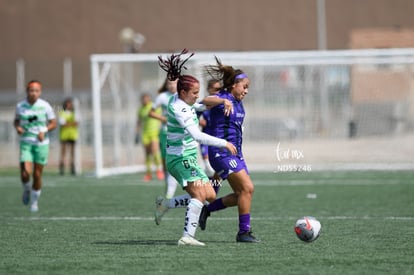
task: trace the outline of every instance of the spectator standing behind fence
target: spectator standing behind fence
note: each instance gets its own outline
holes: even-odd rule
[[[161,123],[158,119],[153,118],[149,116],[149,113],[152,109],[153,103],[149,94],[143,94],[141,97],[141,106],[138,111],[137,135],[140,135],[140,139],[143,145],[145,153],[145,157],[146,173],[144,176],[144,181],[148,181],[152,180],[152,162],[155,166],[156,170],[156,175],[159,180],[164,180],[164,174],[162,166],[161,156],[159,142],[159,135]],[[159,108],[154,111],[160,113],[161,109]]]
[[[28,83],[26,88],[27,98],[16,105],[16,109],[14,122],[14,126],[17,132],[20,136],[20,174],[23,187],[23,191],[22,200],[24,205],[30,204],[30,211],[35,212],[39,211],[38,202],[41,193],[43,168],[48,163],[49,149],[49,139],[48,132],[56,128],[57,124],[55,114],[50,104],[46,101],[40,98],[42,91],[42,85],[38,80],[33,80]],[[31,175],[33,178],[33,183],[30,185]]]
[[[76,143],[78,139],[79,133],[78,128],[79,120],[77,115],[75,111],[73,99],[68,98],[63,101],[63,110],[59,111],[58,115],[59,119],[60,133],[59,137],[60,139],[60,145],[61,149],[60,156],[59,171],[60,175],[64,175],[65,171],[65,159],[68,152],[69,154],[69,158],[70,170],[72,175],[76,175],[75,162],[75,149]]]

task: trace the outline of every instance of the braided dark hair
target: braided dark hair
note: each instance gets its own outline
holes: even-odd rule
[[[183,49],[181,53],[177,54],[173,54],[169,57],[167,59],[163,59],[162,56],[158,56],[159,61],[158,62],[159,66],[165,71],[167,72],[167,80],[174,81],[178,79],[177,86],[177,91],[179,92],[183,90],[187,91],[191,89],[192,85],[200,82],[196,78],[190,75],[182,75],[182,70],[188,68],[183,65],[195,54],[191,53],[186,59],[182,60],[181,56],[188,53],[188,49]]]

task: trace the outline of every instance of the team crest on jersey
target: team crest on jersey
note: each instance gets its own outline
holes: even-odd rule
[[[229,164],[230,167],[235,168],[237,167],[237,161],[233,159],[231,160],[230,160],[228,164]]]
[[[198,174],[196,170],[194,169],[191,170],[191,175],[192,177],[196,177]]]

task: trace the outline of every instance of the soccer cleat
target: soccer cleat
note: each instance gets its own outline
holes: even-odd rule
[[[207,218],[210,216],[210,212],[205,204],[202,209],[199,218],[199,225],[200,229],[204,231],[206,227]]]
[[[163,171],[162,170],[158,170],[156,171],[156,175],[158,179],[159,180],[164,180],[165,176]]]
[[[24,205],[28,205],[30,201],[30,190],[28,189],[29,190],[24,190],[23,193],[22,197],[22,201]]]
[[[30,206],[30,211],[33,212],[38,212],[39,208],[38,207],[37,201],[36,203],[32,203]]]
[[[154,213],[155,218],[155,222],[158,226],[161,222],[162,217],[169,209],[167,205],[168,201],[169,200],[164,198],[160,196],[158,197],[157,197],[155,202],[156,206],[156,209]]]
[[[152,180],[152,175],[150,174],[145,174],[144,178],[143,179],[144,182],[148,182]]]
[[[253,236],[251,231],[248,231],[241,234],[237,234],[236,239],[237,242],[257,243],[261,242],[260,241],[260,240]]]
[[[192,237],[188,236],[183,236],[185,237],[181,237],[178,241],[178,245],[184,245],[201,246],[205,246],[205,243],[199,241]]]

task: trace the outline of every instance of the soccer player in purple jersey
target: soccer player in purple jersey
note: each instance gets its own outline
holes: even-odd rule
[[[228,116],[223,116],[223,112],[226,107],[222,104],[216,106],[210,110],[210,115],[211,135],[227,140],[236,146],[237,150],[237,155],[232,155],[219,148],[209,147],[209,159],[213,168],[223,180],[227,179],[234,192],[218,199],[208,205],[203,207],[199,222],[200,227],[203,231],[206,225],[206,221],[211,212],[217,211],[229,207],[237,205],[239,216],[239,230],[235,241],[240,242],[256,243],[260,242],[252,233],[250,225],[250,217],[251,205],[254,187],[247,168],[242,152],[242,135],[245,112],[242,101],[248,93],[249,81],[248,76],[242,71],[229,66],[224,66],[216,56],[217,65],[210,66],[206,69],[213,78],[223,81],[223,89],[215,96],[231,101],[233,105],[233,112]]]

